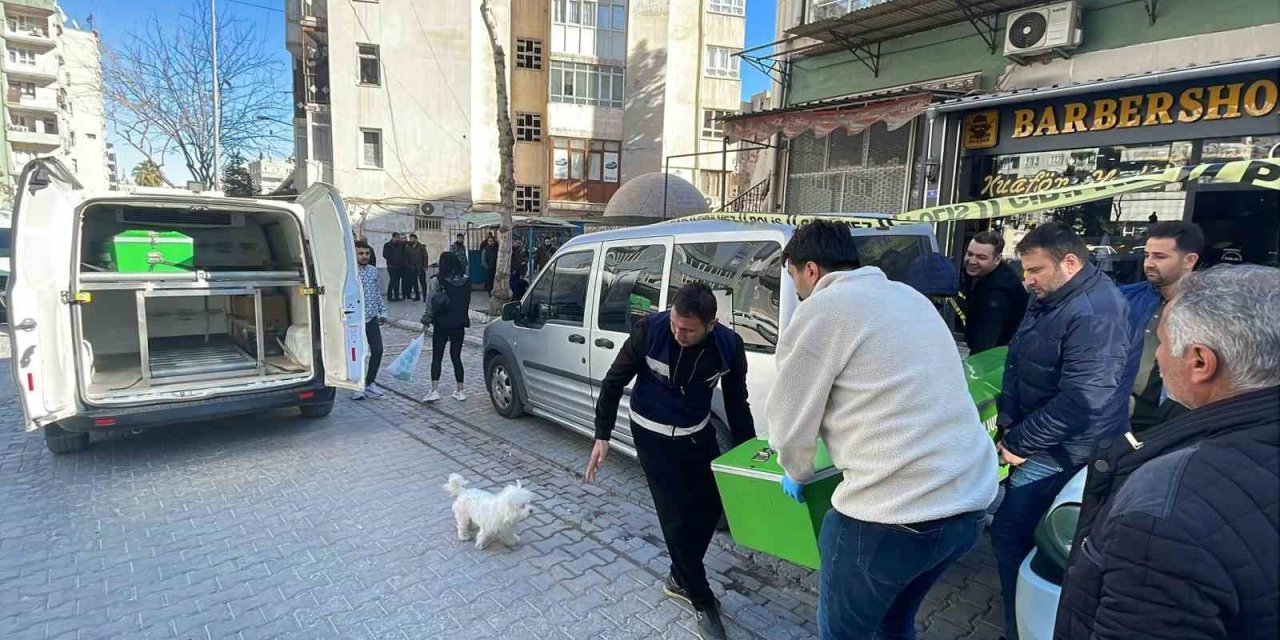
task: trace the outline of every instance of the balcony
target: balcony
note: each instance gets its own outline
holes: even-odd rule
[[[4,35],[5,39],[8,43],[49,48],[54,46],[55,42],[46,29],[38,26],[15,25],[11,22],[5,26]]]
[[[292,52],[296,47],[301,47],[306,39],[321,42],[325,39],[323,34],[327,29],[327,0],[286,0],[286,45]]]
[[[56,66],[41,63],[33,64],[14,63],[12,62],[6,65],[5,72],[8,78],[16,80],[25,80],[43,84],[51,83],[57,80]]]
[[[10,124],[8,128],[7,139],[12,145],[28,145],[38,147],[57,147],[61,145],[61,139],[56,130],[50,131],[40,131]]]
[[[12,110],[17,110],[47,114],[57,114],[60,110],[60,106],[56,100],[48,99],[43,99],[38,96],[23,95],[19,91],[9,90],[6,95],[5,100],[5,104]]]

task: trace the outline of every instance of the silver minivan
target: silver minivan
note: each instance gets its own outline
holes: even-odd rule
[[[340,195],[329,185],[315,184],[292,202],[262,201],[176,191],[159,194],[84,191],[68,168],[52,158],[29,162],[21,175],[13,219],[12,275],[6,292],[11,325],[12,368],[28,431],[42,430],[49,450],[64,454],[88,447],[92,432],[147,428],[296,406],[307,417],[320,417],[331,411],[336,388],[363,389],[365,345],[363,303],[347,216]]]
[[[786,274],[781,254],[795,227],[791,225],[706,220],[693,222],[678,221],[582,235],[565,244],[540,274],[521,301],[508,304],[500,321],[491,322],[484,332],[484,365],[488,394],[497,412],[510,419],[528,412],[591,437],[594,433],[594,407],[600,384],[637,319],[667,308],[670,294],[691,281],[708,283],[718,298],[719,320],[740,334],[747,348],[749,393],[758,433],[765,434],[764,406],[777,372],[773,359],[778,338],[798,302],[792,281]],[[902,280],[913,261],[936,251],[936,239],[931,224],[895,225],[887,216],[848,217],[863,265],[880,267],[891,279]],[[634,457],[627,406],[629,397],[623,396],[612,447]],[[718,389],[712,419],[723,444],[729,437]]]

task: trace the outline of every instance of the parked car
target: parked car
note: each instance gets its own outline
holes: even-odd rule
[[[484,375],[492,404],[502,416],[515,417],[527,412],[589,436],[593,435],[594,406],[600,383],[637,318],[666,308],[673,292],[690,281],[701,281],[710,285],[719,300],[719,320],[737,331],[746,345],[749,367],[748,386],[758,431],[764,434],[764,406],[776,374],[773,357],[778,337],[798,303],[792,281],[785,272],[781,253],[795,227],[782,224],[747,224],[724,221],[673,222],[583,235],[566,242],[520,301],[506,305],[501,320],[487,324],[484,335]],[[862,264],[882,267],[890,278],[901,280],[913,260],[937,250],[934,229],[926,224],[894,225],[884,217],[871,216],[858,219],[864,226],[852,228]],[[634,455],[627,408],[628,398],[624,396],[611,446],[628,455]],[[723,442],[728,440],[722,402],[717,396],[712,420]]]
[[[11,324],[12,366],[28,431],[42,429],[49,450],[59,454],[86,448],[92,431],[144,428],[296,406],[308,417],[324,416],[331,410],[336,388],[361,389],[364,372],[363,303],[347,216],[340,197],[329,185],[314,185],[293,203],[260,201],[174,191],[165,194],[86,193],[60,161],[45,159],[30,162],[21,174],[13,218],[12,274],[6,294]]]
[[[1052,640],[1061,590],[1080,512],[1087,469],[1081,469],[1065,486],[1056,498],[1035,531],[1036,546],[1021,565],[1016,588],[1016,613],[1019,638],[1026,640]]]

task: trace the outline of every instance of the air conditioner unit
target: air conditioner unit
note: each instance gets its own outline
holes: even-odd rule
[[[1083,32],[1081,28],[1080,11],[1075,1],[1047,5],[1009,13],[1006,21],[1004,56],[1020,65],[1038,57],[1057,55],[1065,57],[1082,43]]]

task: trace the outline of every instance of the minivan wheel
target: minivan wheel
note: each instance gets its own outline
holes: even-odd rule
[[[511,419],[524,415],[524,411],[516,381],[508,363],[502,355],[495,355],[486,366],[485,377],[488,394],[494,408],[501,416]]]
[[[87,449],[90,443],[90,434],[67,431],[56,424],[51,424],[44,427],[43,430],[47,448],[54,454],[64,454],[77,452]]]
[[[322,418],[329,415],[333,409],[334,405],[334,401],[318,404],[303,405],[299,407],[302,417],[310,419]]]

